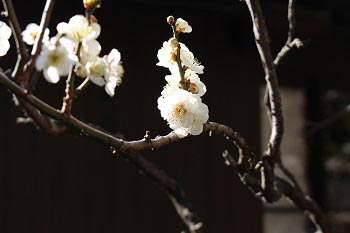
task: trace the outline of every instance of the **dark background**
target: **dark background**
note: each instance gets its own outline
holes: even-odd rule
[[[260,152],[259,107],[259,88],[263,83],[263,74],[252,34],[250,18],[244,2],[234,1],[182,1],[170,2],[140,1],[103,1],[101,9],[95,12],[103,31],[98,39],[102,46],[102,56],[115,47],[121,52],[125,73],[123,84],[116,91],[115,98],[110,98],[102,88],[92,85],[74,102],[73,114],[83,121],[98,125],[113,133],[122,132],[128,139],[141,139],[148,129],[152,136],[163,135],[169,132],[166,122],[162,120],[156,102],[165,83],[164,77],[168,72],[165,68],[157,67],[157,52],[163,42],[171,37],[171,31],[165,20],[169,14],[186,19],[193,28],[193,33],[182,36],[183,41],[206,68],[201,78],[209,90],[202,100],[209,106],[211,120],[231,126],[246,138],[252,151]],[[88,138],[72,135],[61,137],[54,137],[41,132],[31,125],[16,125],[16,117],[23,115],[12,103],[11,96],[4,87],[0,87],[0,233],[64,233],[161,232],[179,232],[185,228],[166,195],[155,185],[122,159],[112,154],[109,148]],[[226,232],[257,233],[262,232],[261,205],[222,161],[221,153],[227,146],[221,138],[203,135],[189,138],[156,151],[144,151],[144,155],[158,165],[181,184],[203,220],[205,232]],[[327,87],[347,90],[349,83],[349,55],[349,30],[348,1],[332,1],[332,5],[326,5],[325,1],[298,0],[297,5],[298,35],[303,39],[312,39],[308,47],[289,56],[279,69],[281,85],[302,88],[321,89]],[[285,42],[287,30],[286,12],[287,0],[281,1],[262,1],[271,35],[273,49],[275,54]],[[32,22],[39,23],[44,1],[25,1],[13,0],[22,28]],[[50,26],[52,36],[56,33],[55,26],[76,14],[83,14],[82,1],[57,1]],[[36,95],[59,109],[64,91],[64,80],[57,85],[52,85],[42,80],[38,84]],[[15,58],[9,54],[0,60],[2,66],[9,69]],[[318,115],[319,108],[312,113]]]

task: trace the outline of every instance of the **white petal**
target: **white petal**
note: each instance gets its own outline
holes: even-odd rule
[[[112,49],[108,56],[107,61],[108,59],[108,63],[113,63],[111,62],[119,63],[121,59],[121,55],[119,51],[116,49]]]
[[[100,34],[101,30],[101,26],[97,23],[91,23],[91,25],[90,25],[92,29],[92,31],[87,37],[88,40],[92,39],[96,39]]]
[[[83,43],[84,48],[88,54],[92,55],[93,56],[98,56],[101,51],[101,47],[100,43],[96,40],[92,39],[94,40],[84,40]]]
[[[8,40],[6,39],[4,39],[0,38],[0,56],[4,56],[8,51],[10,47],[10,44]]]
[[[117,82],[113,79],[109,79],[111,80],[107,82],[105,86],[105,89],[106,93],[112,97],[114,96],[115,92],[115,88],[117,84]]]
[[[185,128],[179,128],[173,131],[177,134],[177,135],[179,138],[183,138],[187,136],[189,134],[187,129]]]
[[[31,23],[27,25],[26,30],[35,31],[37,31],[38,30],[40,26],[38,24],[34,23]]]
[[[99,76],[96,76],[90,75],[88,76],[91,81],[95,84],[99,86],[104,86],[105,84],[105,79],[104,81],[103,77]]]
[[[37,59],[35,65],[37,70],[40,71],[44,69],[45,67],[47,58],[45,57],[41,54],[40,54]]]
[[[56,28],[58,32],[59,33],[64,34],[69,33],[69,25],[67,23],[63,22],[62,22],[58,24]]]
[[[5,23],[1,21],[0,22],[0,37],[5,39],[9,39],[12,33],[11,28]]]
[[[57,67],[48,67],[48,68],[44,70],[44,76],[48,82],[53,83],[57,83],[60,79],[58,72],[56,68]]]

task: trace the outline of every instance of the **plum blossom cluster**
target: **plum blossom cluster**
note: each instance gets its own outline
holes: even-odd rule
[[[99,86],[104,86],[108,95],[114,96],[115,92],[115,88],[121,84],[124,71],[121,62],[121,55],[117,49],[112,49],[108,55],[100,56],[101,46],[97,40],[101,31],[101,27],[98,23],[96,18],[92,14],[94,9],[100,7],[100,1],[92,1],[84,1],[84,5],[86,9],[86,16],[80,15],[73,16],[68,22],[62,22],[57,25],[57,35],[49,39],[48,30],[46,30],[43,39],[42,50],[36,61],[36,69],[43,72],[45,79],[51,83],[57,83],[61,77],[71,74],[75,75],[87,81],[86,83],[91,82]],[[39,33],[40,29],[38,25],[34,24],[29,24],[26,29],[22,34],[24,41],[29,45],[33,45],[36,37]]]
[[[169,69],[171,74],[165,77],[167,84],[158,99],[158,109],[160,110],[162,118],[168,122],[169,126],[179,137],[184,137],[190,134],[193,135],[199,135],[203,130],[203,124],[207,122],[209,117],[208,112],[208,107],[203,103],[201,98],[206,92],[206,87],[197,74],[203,74],[204,67],[198,61],[193,54],[184,44],[179,42],[179,37],[180,33],[188,33],[192,32],[192,27],[184,20],[179,18],[175,21],[174,17],[169,16],[167,20],[173,31],[173,37],[163,43],[162,47],[158,52],[157,56],[159,61],[156,65],[165,67]]]
[[[9,39],[12,33],[11,28],[5,23],[1,21],[0,22],[0,56],[5,56],[8,51],[10,47]]]

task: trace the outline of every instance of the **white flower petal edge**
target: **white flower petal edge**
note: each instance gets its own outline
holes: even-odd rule
[[[0,38],[7,39],[7,41],[10,37],[12,33],[12,31],[10,27],[5,23],[1,21],[0,22]]]
[[[62,38],[58,40],[55,38],[53,38],[49,41],[43,43],[42,50],[36,62],[36,69],[40,71],[43,70],[44,76],[48,82],[52,83],[56,83],[59,81],[59,77],[68,75],[70,69],[78,60],[77,56],[73,53],[74,47],[74,43],[68,39]]]
[[[62,22],[58,24],[56,28],[59,33],[64,34],[70,39],[77,42],[81,42],[85,39],[87,40],[96,39],[100,34],[101,28],[99,24],[94,22],[89,25],[89,23],[85,16],[81,15],[76,15],[71,18],[70,19],[68,23]]]
[[[187,91],[188,91],[199,96],[199,97],[203,96],[206,92],[207,90],[205,85],[200,79],[198,75],[193,71],[189,69],[187,69],[184,76],[188,87]],[[181,78],[178,69],[174,69],[173,71],[172,69],[170,70],[172,74],[170,75],[165,76],[165,80],[167,81],[170,86],[181,86]]]
[[[112,49],[111,51],[105,59],[107,60],[108,65],[108,69],[106,75],[106,82],[105,89],[106,93],[112,97],[114,96],[116,86],[120,86],[122,82],[122,78],[124,74],[124,70],[122,65],[121,64],[121,56],[120,52],[116,49]]]
[[[2,56],[6,55],[10,47],[10,43],[9,42],[7,39],[0,38],[0,56]]]
[[[40,30],[40,26],[34,23],[29,23],[26,28],[21,34],[24,42],[29,45],[33,45],[38,34],[39,34]],[[49,30],[50,29],[46,28],[44,33],[43,42],[49,40]]]
[[[173,46],[171,42],[172,38],[167,41],[163,42],[163,44],[162,48],[158,50],[157,56],[159,60],[159,61],[156,65],[160,66],[174,70],[178,69],[176,61],[177,52],[177,48]],[[182,43],[179,43],[181,48],[180,53],[180,58],[182,62],[183,66],[184,65],[198,74],[203,74],[204,66],[199,63],[195,58],[192,52],[188,49],[186,45]]]
[[[1,21],[0,22],[0,56],[5,56],[8,51],[10,47],[9,39],[12,33],[11,28],[5,23]]]
[[[118,86],[122,83],[122,79],[124,72],[124,70],[121,64],[121,56],[120,52],[116,49],[112,49],[110,53],[102,58],[98,56],[95,60],[87,62],[86,66],[87,76],[93,83],[99,86],[105,86],[106,93],[112,97],[114,96],[116,86]]]
[[[188,24],[189,23],[181,18],[178,18],[176,21],[175,25],[177,30],[183,33],[191,33],[192,31],[192,27]]]

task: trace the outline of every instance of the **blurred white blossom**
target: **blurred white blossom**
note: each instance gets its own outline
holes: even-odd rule
[[[5,23],[1,21],[0,22],[0,56],[4,56],[8,51],[10,47],[9,39],[12,33],[11,28]]]
[[[80,50],[79,61],[76,66],[75,71],[78,76],[84,78],[88,77],[87,76],[86,63],[95,61],[98,57],[101,51],[101,46],[97,40],[94,39],[86,41],[85,39],[82,43]]]
[[[40,31],[40,26],[34,23],[29,23],[26,28],[22,33],[22,37],[24,42],[29,45],[33,45],[36,38],[39,35]],[[43,42],[49,40],[49,29],[47,28],[46,27],[43,38]]]
[[[52,83],[56,83],[60,80],[60,76],[64,76],[68,75],[70,69],[78,60],[77,56],[74,53],[74,45],[71,40],[64,38],[59,39],[53,38],[52,39],[43,43],[42,50],[36,61],[36,69],[40,71],[43,70],[44,76],[48,82]]]
[[[121,84],[124,71],[121,62],[121,56],[118,50],[114,49],[107,55],[103,57],[104,58],[99,57],[94,60],[87,62],[86,67],[87,75],[90,80],[95,84],[99,86],[105,86],[105,90],[107,94],[113,97],[115,93],[115,87]]]
[[[57,25],[57,31],[62,34],[63,34],[68,38],[72,40],[77,42],[81,42],[85,39],[86,40],[96,39],[100,34],[101,28],[99,24],[95,22],[89,23],[85,16],[81,15],[75,15],[70,19],[68,23],[62,22]]]

